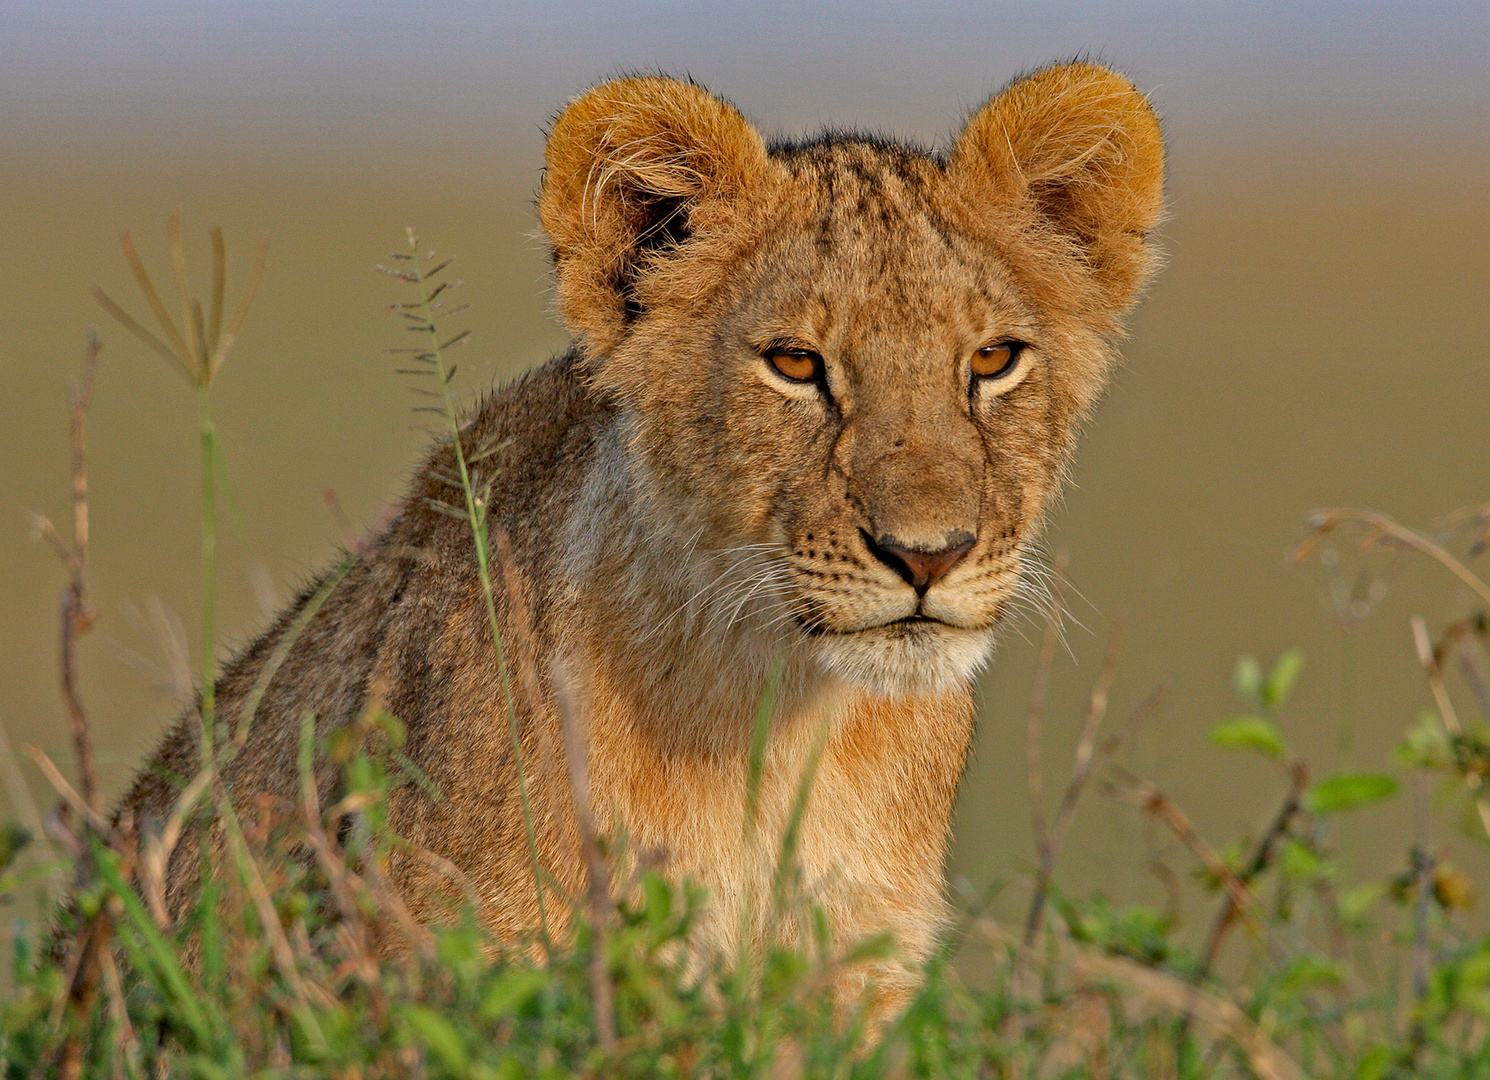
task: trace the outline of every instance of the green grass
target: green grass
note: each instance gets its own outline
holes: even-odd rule
[[[1103,724],[1111,665],[1099,676],[1071,774],[1053,817],[1038,814],[1039,873],[1008,887],[1031,914],[1017,934],[972,909],[961,916],[908,1008],[881,1027],[869,1021],[868,1002],[835,1008],[828,990],[840,969],[894,949],[883,936],[835,952],[825,914],[785,888],[794,837],[756,838],[753,807],[741,807],[748,836],[783,848],[773,903],[781,916],[814,932],[740,957],[701,957],[691,943],[707,898],[698,888],[639,870],[617,884],[618,904],[566,897],[568,940],[497,943],[465,905],[437,927],[416,925],[388,883],[387,862],[401,841],[385,828],[387,798],[399,785],[421,781],[401,767],[402,725],[376,709],[315,747],[309,721],[301,730],[301,801],[275,818],[242,818],[211,768],[181,809],[183,830],[221,824],[229,854],[185,916],[171,921],[148,886],[162,849],[103,820],[83,740],[81,794],[53,767],[70,812],[54,829],[58,861],[14,826],[0,834],[0,891],[13,895],[40,877],[71,897],[57,938],[41,927],[16,935],[12,989],[0,1009],[0,1064],[6,1077],[1027,1077],[1490,1077],[1490,940],[1468,921],[1469,880],[1443,857],[1443,827],[1461,818],[1474,859],[1487,857],[1490,702],[1485,701],[1488,590],[1474,568],[1490,511],[1478,508],[1430,536],[1374,515],[1343,513],[1319,521],[1317,535],[1348,528],[1386,558],[1429,557],[1469,588],[1465,616],[1433,633],[1416,627],[1432,708],[1405,728],[1397,757],[1323,775],[1293,747],[1295,687],[1313,675],[1301,652],[1235,664],[1235,714],[1215,719],[1211,754],[1252,756],[1258,784],[1277,787],[1278,807],[1249,833],[1217,843],[1197,833],[1185,808],[1137,774]],[[1058,856],[1077,801],[1100,796],[1123,804],[1188,855],[1193,871],[1173,888],[1209,899],[1213,916],[1192,926],[1168,909],[1064,892]],[[222,301],[214,285],[213,316],[180,335],[202,404],[205,680],[212,678],[217,449],[206,398]],[[1392,806],[1415,822],[1407,850],[1378,852],[1363,876],[1339,857],[1339,835],[1349,820]],[[413,246],[398,275],[419,291],[415,315],[437,348],[416,352],[438,383],[436,410],[465,462],[428,276]],[[463,468],[458,481],[489,603],[499,542],[487,533],[483,498]],[[318,753],[342,769],[339,802],[320,806],[310,767]],[[757,778],[772,709],[769,693],[758,709],[750,773]],[[69,543],[81,611],[86,529]],[[592,868],[618,869],[596,841]],[[1032,745],[1039,746],[1040,709],[1030,709]],[[183,310],[195,318],[181,270]]]

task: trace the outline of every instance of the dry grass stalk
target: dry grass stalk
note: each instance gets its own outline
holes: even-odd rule
[[[987,942],[1001,949],[1012,949],[1025,965],[1051,964],[1050,975],[1071,1000],[1062,1009],[1064,1022],[1057,1025],[1050,1051],[1037,1075],[1062,1077],[1089,1065],[1094,1075],[1101,1075],[1100,1066],[1112,1037],[1111,1022],[1115,1011],[1128,1024],[1166,1018],[1191,1019],[1199,1038],[1216,1046],[1229,1043],[1242,1050],[1253,1073],[1263,1080],[1303,1080],[1303,1071],[1234,1001],[1202,989],[1177,976],[1063,937],[1058,939],[1054,956],[1019,945],[993,921],[979,918],[971,929]]]
[[[152,916],[162,930],[170,929],[172,922],[165,900],[166,873],[169,861],[181,838],[186,819],[213,778],[213,772],[203,768],[177,799],[162,831],[148,838],[142,861],[142,874],[145,899]]]
[[[34,746],[26,750],[61,797],[82,822],[85,832],[66,837],[74,858],[78,888],[88,885],[94,870],[89,833],[106,842],[114,841],[114,831],[103,817],[89,722],[78,686],[76,648],[78,639],[91,628],[95,615],[86,603],[85,578],[90,537],[89,494],[87,463],[87,420],[102,346],[96,334],[89,333],[82,376],[69,390],[71,500],[73,512],[73,536],[66,542],[48,519],[38,518],[37,531],[51,543],[67,570],[68,580],[61,599],[59,625],[59,687],[69,719],[79,775],[80,792],[70,784],[47,755]],[[73,1029],[60,1048],[56,1063],[57,1074],[69,1080],[81,1076],[84,1060],[86,1019],[91,1013],[112,938],[114,912],[106,902],[92,915],[74,940],[65,1003]],[[111,1003],[117,1013],[122,1007],[121,998]]]
[[[1077,805],[1100,759],[1110,756],[1121,743],[1121,736],[1099,747],[1097,737],[1108,707],[1110,688],[1115,678],[1123,631],[1120,624],[1113,628],[1104,658],[1103,666],[1093,687],[1086,715],[1073,760],[1072,771],[1050,828],[1040,830],[1036,836],[1038,861],[1034,888],[1025,924],[1024,945],[1032,947],[1038,935],[1052,882],[1055,861],[1072,822]]]
[[[1043,784],[1041,748],[1043,716],[1050,675],[1060,634],[1060,625],[1063,609],[1063,589],[1068,558],[1064,551],[1056,555],[1046,618],[1026,715],[1026,776],[1030,805],[1032,834],[1043,865],[1046,852],[1052,848],[1043,806]],[[1026,924],[1024,941],[1027,946],[1034,942],[1048,882],[1037,879],[1035,895]]]
[[[1230,1042],[1242,1050],[1253,1073],[1262,1080],[1304,1080],[1301,1068],[1256,1025],[1233,1000],[1204,992],[1187,981],[1125,958],[1106,955],[1094,949],[1077,947],[1068,975],[1075,987],[1089,986],[1093,992],[1103,986],[1116,984],[1122,991],[1118,998],[1129,1017],[1136,1018],[1144,1011],[1190,1018],[1201,1038],[1211,1043]]]
[[[313,997],[319,1005],[329,1008],[335,1004],[335,998],[327,992],[306,982],[299,969],[299,965],[262,872],[248,845],[226,791],[219,790],[217,802],[225,838],[242,881],[254,905],[274,963],[299,1004],[308,1010]]]
[[[612,914],[609,869],[599,845],[589,802],[587,755],[569,679],[561,664],[556,664],[551,676],[561,720],[575,811],[588,872],[586,903],[594,937],[589,965],[598,1040],[608,1050],[615,1048],[617,1036],[613,987],[608,973],[607,927]]]
[[[102,836],[107,836],[110,832],[107,821],[85,801],[79,792],[65,777],[44,751],[34,745],[27,745],[25,749],[68,808]],[[74,837],[75,844],[71,845],[80,853],[85,847],[81,842],[81,838]]]
[[[236,314],[225,327],[223,321],[226,286],[225,242],[220,227],[213,226],[209,232],[212,248],[212,273],[209,314],[204,314],[202,303],[190,294],[181,227],[181,214],[178,209],[170,216],[168,230],[172,275],[182,310],[180,323],[169,312],[143,264],[128,230],[121,234],[121,245],[130,270],[167,341],[162,340],[125,311],[97,286],[92,292],[100,305],[200,390],[208,387],[225,361],[246,318],[261,280],[267,256],[268,240],[261,241],[250,278]]]
[[[1457,659],[1460,674],[1486,721],[1490,721],[1490,680],[1484,666],[1484,659],[1490,652],[1490,610],[1456,622],[1445,627],[1432,654],[1437,668],[1441,673],[1449,662]],[[1477,643],[1481,649],[1477,652],[1470,647]]]
[[[18,765],[15,751],[8,737],[4,724],[0,722],[0,780],[4,783],[5,792],[13,811],[18,813],[25,826],[33,836],[50,844],[52,839],[47,832],[43,815]]]
[[[74,522],[74,536],[66,563],[71,577],[62,598],[60,638],[60,679],[61,691],[69,713],[78,765],[82,799],[96,814],[101,809],[91,737],[87,718],[77,686],[75,652],[77,639],[90,629],[94,615],[85,602],[84,582],[90,532],[86,451],[87,420],[101,345],[97,336],[90,333],[82,378],[72,388],[70,396],[70,426],[72,499]]]
[[[1414,616],[1410,623],[1418,656],[1442,723],[1451,736],[1459,736],[1464,732],[1451,699],[1444,684],[1438,651],[1433,647],[1425,621],[1421,616]],[[1468,771],[1463,773],[1463,781],[1471,796],[1478,820],[1487,837],[1490,838],[1490,805],[1485,796],[1483,778],[1478,772]]]
[[[617,1045],[614,991],[608,971],[607,929],[614,914],[609,865],[600,846],[589,798],[587,750],[570,678],[562,663],[556,661],[549,673],[560,720],[575,816],[587,869],[586,908],[594,937],[589,970],[598,1041],[605,1050],[613,1050]],[[526,699],[533,702],[542,701],[542,690],[534,659],[536,652],[525,581],[513,557],[510,540],[505,531],[498,531],[495,537],[496,553],[508,596],[509,646]]]
[[[300,807],[306,842],[326,877],[329,892],[343,921],[339,929],[338,939],[346,956],[343,966],[354,972],[368,992],[370,1006],[377,1018],[386,1015],[388,1006],[380,978],[380,960],[373,933],[355,894],[359,881],[325,830],[322,812],[313,774],[302,775]],[[406,939],[428,956],[433,948],[432,935],[421,927],[422,934],[405,932]],[[378,707],[376,692],[370,699],[365,715],[370,715]],[[380,909],[392,912],[397,920],[400,913],[412,925],[406,909],[396,912],[380,904]],[[301,951],[309,953],[308,943]]]
[[[1490,605],[1490,586],[1440,544],[1424,534],[1400,525],[1385,515],[1374,512],[1349,509],[1332,509],[1314,514],[1314,531],[1295,552],[1293,558],[1297,562],[1305,560],[1322,538],[1343,524],[1352,523],[1364,526],[1367,532],[1361,543],[1361,549],[1366,550],[1386,540],[1394,541],[1422,552],[1437,561],[1470,588],[1484,604]]]

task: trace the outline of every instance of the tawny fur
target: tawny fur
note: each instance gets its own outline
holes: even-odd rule
[[[699,948],[728,951],[762,930],[742,920],[767,889],[803,770],[822,747],[798,849],[803,887],[826,908],[839,942],[890,929],[900,956],[872,973],[884,985],[908,987],[944,921],[942,870],[954,797],[973,729],[971,686],[1065,469],[1078,424],[1094,405],[1112,365],[1123,322],[1155,261],[1147,235],[1161,212],[1163,149],[1148,103],[1122,76],[1079,62],[1022,78],[976,113],[945,156],[851,135],[771,147],[733,108],[693,85],[661,78],[618,79],[579,96],[553,124],[539,208],[552,247],[561,312],[576,335],[575,348],[480,402],[466,429],[467,446],[505,446],[476,467],[527,602],[520,633],[503,587],[496,591],[505,644],[538,683],[513,682],[539,860],[560,888],[578,897],[585,882],[551,681],[557,660],[569,674],[588,752],[592,801],[603,826],[709,888],[712,903]],[[510,941],[532,933],[539,917],[502,691],[467,524],[429,506],[450,499],[451,447],[434,449],[396,518],[336,586],[274,674],[227,778],[240,802],[295,795],[300,718],[309,710],[321,735],[358,717],[372,692],[408,727],[407,753],[440,792],[409,784],[394,794],[389,827],[463,872],[490,927]],[[145,824],[165,818],[181,780],[196,772],[195,720],[177,724],[120,808]],[[219,722],[228,730],[306,597],[225,669],[216,694]],[[764,764],[757,846],[746,847],[744,808],[753,717],[773,661],[784,671]],[[973,548],[921,594],[870,543],[886,536],[911,552],[937,552],[965,533]],[[393,866],[399,887],[419,918],[442,918],[453,886],[432,861],[404,853]],[[788,344],[824,358],[816,383],[790,382],[768,364],[769,350]],[[971,375],[973,353],[1001,340],[1028,343],[1013,371],[996,380]],[[190,897],[198,860],[187,848],[171,866],[171,903]],[[323,801],[334,796],[334,770],[317,767]]]

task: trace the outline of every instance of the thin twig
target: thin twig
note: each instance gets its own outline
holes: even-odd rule
[[[1303,797],[1309,783],[1309,771],[1306,761],[1296,760],[1289,764],[1290,784],[1283,802],[1268,829],[1259,840],[1247,864],[1238,876],[1240,883],[1249,887],[1254,880],[1272,864],[1277,845],[1287,833],[1293,821],[1302,809]],[[1196,982],[1203,981],[1211,969],[1226,935],[1235,921],[1239,906],[1234,896],[1229,891],[1213,923],[1194,976]]]
[[[59,686],[69,715],[78,766],[82,801],[97,815],[101,809],[89,723],[77,685],[76,640],[90,628],[93,618],[85,599],[85,573],[89,546],[90,528],[86,458],[86,425],[101,346],[97,335],[90,333],[82,376],[72,389],[70,396],[70,424],[72,499],[74,524],[73,538],[66,562],[70,578],[61,600]]]
[[[1102,668],[1093,687],[1084,723],[1074,756],[1072,770],[1053,822],[1042,837],[1037,836],[1038,863],[1034,889],[1025,924],[1024,945],[1032,947],[1038,935],[1053,876],[1055,860],[1073,819],[1079,799],[1090,779],[1097,761],[1109,749],[1097,745],[1097,736],[1107,710],[1111,685],[1115,677],[1122,638],[1122,626],[1120,622],[1112,628]]]
[[[1068,556],[1063,552],[1057,555],[1054,567],[1054,576],[1043,634],[1026,715],[1026,776],[1033,836],[1041,866],[1045,864],[1052,846],[1043,807],[1043,784],[1041,750],[1043,712],[1058,639],[1063,602],[1062,590]],[[1037,876],[1035,891],[1026,925],[1024,942],[1027,946],[1033,943],[1044,901],[1044,892],[1049,881]]]
[[[1413,873],[1413,923],[1412,976],[1414,1000],[1421,1003],[1428,991],[1429,957],[1428,925],[1436,860],[1430,849],[1431,782],[1425,770],[1417,769],[1414,776],[1412,869]]]
[[[1125,799],[1165,824],[1184,845],[1218,881],[1236,903],[1238,913],[1255,922],[1257,902],[1249,887],[1229,868],[1219,854],[1198,832],[1188,818],[1166,794],[1147,781],[1140,779],[1119,766],[1113,765],[1112,770],[1117,773],[1125,786],[1120,788],[1114,786],[1110,789],[1113,794]]]
[[[1429,1038],[1422,1007],[1429,990],[1430,959],[1429,920],[1433,895],[1436,860],[1430,848],[1431,808],[1431,781],[1425,769],[1414,769],[1413,808],[1413,842],[1410,854],[1410,870],[1412,877],[1412,927],[1411,970],[1414,1016],[1409,1032],[1408,1044],[1415,1055],[1426,1043]]]
[[[102,966],[108,993],[110,1013],[117,1027],[118,1037],[114,1047],[113,1072],[116,1080],[121,1080],[129,1074],[127,1064],[130,1053],[137,1045],[137,1035],[131,1021],[122,978],[113,950],[105,950],[102,954]]]
[[[93,836],[106,843],[114,832],[102,815],[89,721],[77,683],[76,640],[90,629],[94,616],[86,604],[85,581],[90,534],[86,448],[86,427],[101,347],[97,334],[89,333],[82,376],[70,389],[70,460],[73,537],[68,544],[45,519],[39,525],[63,561],[69,575],[59,604],[59,688],[69,717],[81,791],[75,790],[46,755],[33,746],[26,749],[63,799],[83,819],[84,833],[72,837],[77,889],[88,886],[95,870]],[[97,995],[103,959],[110,947],[114,922],[108,901],[100,904],[73,939],[73,961],[65,1003],[71,1016],[70,1032],[57,1057],[57,1075],[68,1078],[81,1077],[85,1056],[85,1034]]]
[[[77,961],[70,980],[65,1000],[73,1019],[73,1029],[59,1050],[57,1075],[65,1080],[82,1080],[88,1041],[83,1030],[96,998],[98,978],[103,955],[109,951],[112,926],[110,919],[98,917],[89,920],[82,932]]]

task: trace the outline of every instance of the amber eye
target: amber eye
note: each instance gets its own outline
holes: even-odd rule
[[[806,349],[791,347],[773,347],[765,351],[765,358],[778,374],[792,381],[799,382],[812,382],[817,378],[822,366],[822,357],[816,352]]]
[[[1019,356],[1025,346],[1022,342],[1005,341],[985,346],[977,350],[971,358],[971,369],[974,376],[981,378],[1000,378],[1012,373],[1018,363]]]

